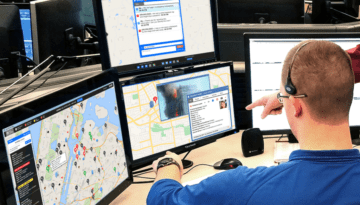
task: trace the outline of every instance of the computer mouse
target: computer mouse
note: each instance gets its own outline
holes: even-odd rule
[[[216,169],[226,170],[230,169],[234,169],[238,167],[238,166],[242,166],[242,164],[238,159],[232,158],[227,158],[215,163],[213,167]]]

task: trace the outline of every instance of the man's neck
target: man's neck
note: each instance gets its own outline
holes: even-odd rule
[[[350,131],[348,122],[343,123],[339,125],[330,125],[320,124],[315,122],[311,122],[306,126],[301,126],[298,132],[298,139],[301,149],[306,150],[335,150],[352,149],[352,145]]]

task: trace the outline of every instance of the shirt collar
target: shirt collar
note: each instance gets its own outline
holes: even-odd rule
[[[320,151],[304,150],[296,150],[292,152],[289,158],[289,161],[297,160],[318,161],[338,161],[339,159],[344,160],[351,160],[360,159],[360,153],[358,149],[350,149],[348,150],[324,150]]]

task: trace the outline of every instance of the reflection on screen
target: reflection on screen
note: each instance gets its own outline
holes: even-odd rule
[[[111,83],[102,87],[16,124],[4,130],[5,141],[15,189],[17,204],[96,204],[125,180],[128,176],[116,99],[114,84]]]
[[[235,128],[234,114],[232,96],[232,88],[230,74],[230,67],[223,67],[218,69],[210,70],[147,82],[123,87],[123,91],[133,157],[134,161],[135,160],[166,150],[223,132],[230,130]],[[220,101],[224,101],[230,105],[222,108],[218,105]]]
[[[250,55],[251,77],[251,88],[252,102],[253,102],[268,94],[272,94],[280,90],[281,74],[284,61],[288,52],[299,43],[309,39],[250,39]],[[258,128],[263,131],[286,130],[290,129],[285,112],[284,110],[281,115],[268,115],[265,119],[261,119],[261,114],[263,110],[263,107],[258,107],[252,110],[253,127]],[[350,126],[360,126],[360,119],[357,114],[360,113],[360,84],[355,84],[353,103],[350,110]],[[360,39],[348,39],[342,38],[340,39],[315,39],[318,40],[326,40],[331,41],[339,45],[342,49],[347,50],[356,47],[356,45],[360,44]],[[276,48],[276,52],[274,52],[274,48]]]

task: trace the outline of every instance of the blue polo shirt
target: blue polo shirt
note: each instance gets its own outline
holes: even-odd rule
[[[198,184],[184,187],[175,180],[165,179],[157,181],[152,187],[147,198],[147,204],[151,205],[156,204],[166,205],[177,204],[185,205],[194,204],[198,205],[203,204],[246,204],[250,205],[269,204],[290,204],[294,205],[315,204],[360,204],[360,157],[359,150],[355,149],[351,150],[315,151],[298,150],[291,153],[289,162],[277,166],[269,167],[258,167],[254,169],[242,166],[235,169],[219,173],[202,181]]]

